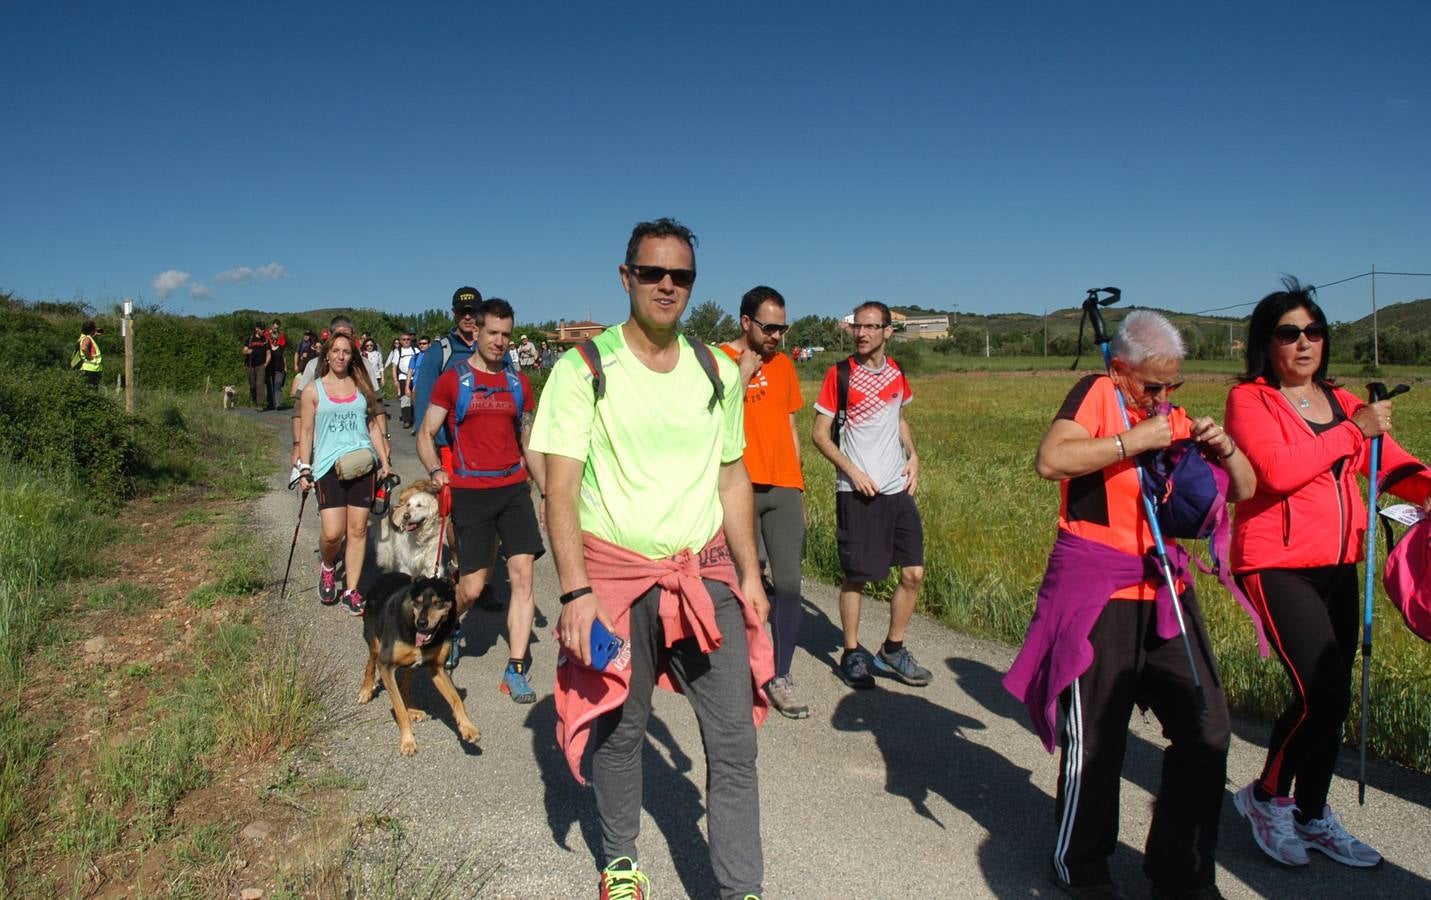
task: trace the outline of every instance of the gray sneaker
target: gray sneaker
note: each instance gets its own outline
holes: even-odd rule
[[[787,677],[776,677],[766,684],[765,691],[771,703],[777,711],[788,718],[797,719],[803,719],[809,716],[809,707],[798,699],[792,680]]]
[[[931,672],[919,665],[906,647],[902,647],[893,654],[886,654],[882,646],[874,659],[874,669],[878,674],[894,678],[908,685],[917,686],[927,686],[933,678]]]

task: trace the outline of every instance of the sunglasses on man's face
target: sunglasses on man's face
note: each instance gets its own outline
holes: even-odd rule
[[[475,306],[467,305],[454,308],[454,316],[458,319],[466,318],[470,317],[475,318],[477,314],[477,310]]]
[[[419,341],[418,344],[419,347],[426,347],[430,344],[429,343],[428,341]]]
[[[751,317],[751,320],[765,335],[774,337],[779,336],[788,331],[790,326],[787,324],[763,323]]]
[[[1273,330],[1272,335],[1277,343],[1284,346],[1294,344],[1304,335],[1309,342],[1319,343],[1325,339],[1327,332],[1326,326],[1319,323],[1312,323],[1304,327],[1299,327],[1289,324],[1280,325]]]
[[[662,267],[630,264],[627,268],[640,284],[658,284],[669,276],[674,286],[678,288],[688,289],[692,287],[696,277],[696,272],[692,269],[670,269]]]

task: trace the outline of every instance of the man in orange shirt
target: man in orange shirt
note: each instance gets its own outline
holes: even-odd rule
[[[806,718],[810,713],[807,705],[799,701],[790,674],[801,614],[801,564],[803,560],[805,527],[804,486],[795,417],[802,404],[797,373],[790,358],[778,350],[787,328],[784,297],[771,287],[757,286],[743,296],[740,309],[741,336],[720,348],[739,364],[741,383],[746,384],[744,425],[746,441],[744,462],[754,489],[756,521],[769,558],[774,589],[769,620],[775,653],[775,677],[764,687],[773,707],[789,718]]]

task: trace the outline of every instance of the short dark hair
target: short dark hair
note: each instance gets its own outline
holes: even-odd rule
[[[883,326],[888,327],[892,321],[891,311],[887,305],[878,301],[865,301],[858,305],[854,308],[853,315],[857,316],[862,311],[868,309],[874,309],[880,311]]]
[[[424,334],[417,339],[420,341],[427,341],[430,343],[431,339],[428,335]]]
[[[1323,339],[1321,361],[1313,377],[1316,383],[1328,383],[1327,373],[1332,352],[1330,330],[1324,313],[1315,300],[1316,288],[1311,285],[1303,285],[1294,277],[1289,275],[1282,278],[1283,290],[1268,294],[1259,301],[1251,316],[1245,353],[1245,371],[1239,380],[1249,382],[1261,377],[1274,386],[1280,386],[1269,352],[1273,332],[1282,316],[1293,309],[1302,308],[1327,332]]]
[[[773,302],[781,309],[785,309],[785,301],[782,295],[775,289],[764,285],[759,285],[749,290],[743,295],[740,306],[739,314],[744,317],[754,318],[761,305],[768,301]]]
[[[476,319],[478,327],[482,327],[485,323],[485,318],[489,315],[499,319],[515,319],[514,310],[510,303],[504,299],[497,297],[492,297],[483,301],[476,306]]]
[[[81,327],[81,333],[85,335],[91,335],[95,334],[97,327],[95,321],[91,319],[84,322]]]
[[[674,237],[686,243],[691,250],[693,261],[698,240],[691,230],[673,218],[663,217],[653,221],[641,222],[634,227],[627,245],[625,264],[629,266],[635,263],[641,242],[647,238],[657,238]]]

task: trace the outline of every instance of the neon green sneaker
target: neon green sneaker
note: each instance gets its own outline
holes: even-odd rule
[[[644,873],[640,872],[635,862],[629,857],[623,856],[612,860],[602,872],[599,883],[599,900],[647,900],[650,889],[649,881]]]

